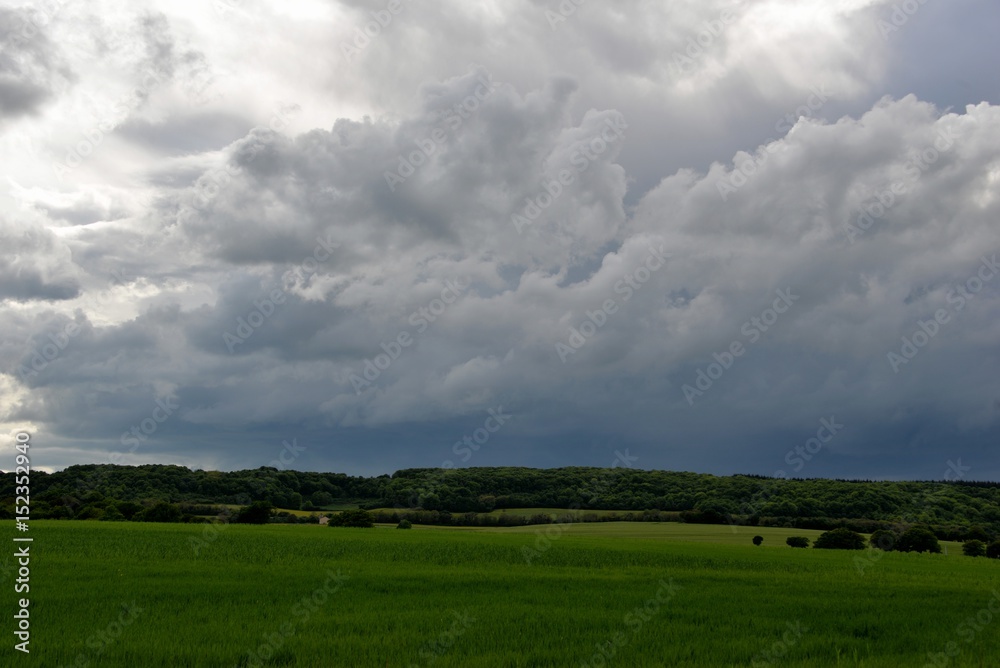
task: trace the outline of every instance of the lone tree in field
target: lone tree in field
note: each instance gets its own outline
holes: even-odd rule
[[[754,545],[758,546],[762,544],[763,540],[764,540],[762,536],[758,535],[757,535],[753,537],[752,541]]]
[[[991,543],[987,548],[986,553],[987,558],[1000,558],[1000,540]]]
[[[937,538],[930,530],[920,527],[912,527],[904,532],[899,538],[894,549],[901,552],[918,552],[941,553],[941,548]]]
[[[978,540],[986,544],[990,543],[991,539],[991,535],[983,526],[976,525],[969,528],[964,537],[964,540],[968,541],[973,540]]]
[[[235,523],[260,524],[265,524],[269,521],[273,507],[269,501],[256,501],[247,506],[240,509],[233,521]]]
[[[786,544],[794,548],[808,548],[810,542],[807,537],[795,536],[786,538]]]
[[[825,532],[818,537],[815,542],[813,547],[819,549],[842,549],[859,550],[864,549],[866,541],[862,535],[844,527]]]
[[[367,528],[374,528],[374,522],[370,512],[359,509],[357,510],[347,510],[339,513],[330,518],[329,526]]]
[[[152,522],[180,522],[182,519],[182,513],[180,509],[172,504],[164,502],[160,502],[155,505],[141,512],[141,517],[143,521]]]
[[[399,522],[396,528],[399,529],[411,529],[412,525],[411,521],[407,519],[403,519],[399,521]]]
[[[986,545],[983,541],[976,539],[975,539],[964,542],[962,548],[965,556],[976,557],[986,556]]]
[[[869,544],[872,548],[876,548],[885,551],[893,551],[898,536],[890,530],[880,529],[872,533],[869,539]]]

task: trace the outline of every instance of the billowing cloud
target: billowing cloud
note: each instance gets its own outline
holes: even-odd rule
[[[0,11],[0,120],[38,114],[46,101],[75,78],[58,45],[47,35],[45,26],[49,19],[48,11],[24,8],[14,9],[2,7]]]
[[[23,220],[9,223],[0,222],[0,239],[4,252],[0,259],[0,300],[11,300],[16,302],[61,300],[71,299],[79,294],[80,287],[74,272],[69,249],[53,232],[41,225]]]
[[[283,438],[296,437],[309,448],[299,467],[378,473],[412,465],[604,465],[614,447],[631,447],[639,466],[803,475],[940,477],[948,458],[963,457],[978,477],[995,476],[1000,387],[989,371],[996,367],[1000,115],[994,101],[970,95],[962,106],[908,94],[885,95],[886,78],[902,58],[928,57],[899,36],[925,27],[924,9],[900,19],[885,2],[774,2],[584,6],[564,15],[553,2],[438,8],[410,2],[388,20],[369,4],[250,6],[185,19],[169,10],[136,14],[121,8],[94,23],[93,53],[116,53],[94,66],[71,59],[76,92],[50,99],[46,119],[20,120],[9,136],[23,167],[5,198],[0,321],[9,337],[0,350],[5,425],[34,424],[51,443],[54,466],[122,453],[127,461],[168,461],[226,468],[267,464]],[[491,410],[512,416],[471,459],[458,458],[451,445],[484,423]],[[785,453],[817,432],[823,421],[841,426],[805,471],[791,468]],[[74,124],[72,110],[112,80],[111,111]],[[229,33],[267,20],[276,28],[269,39],[243,44]],[[120,82],[108,70],[115,60],[130,63]]]

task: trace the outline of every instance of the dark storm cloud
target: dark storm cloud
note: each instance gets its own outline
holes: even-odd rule
[[[4,276],[3,281],[3,286],[0,290],[0,298],[21,302],[32,300],[63,300],[75,298],[79,293],[79,285],[74,282],[58,283],[49,283],[41,272],[31,269],[17,270],[4,261],[0,261],[0,275]]]
[[[629,448],[640,467],[829,476],[941,478],[948,461],[961,457],[981,478],[1000,475],[990,444],[999,433],[996,328],[1000,278],[988,278],[999,252],[1000,115],[987,96],[992,46],[963,44],[943,57],[974,87],[963,97],[951,71],[931,65],[943,45],[957,45],[971,6],[924,5],[885,38],[878,21],[892,16],[892,2],[811,2],[585,5],[552,24],[545,3],[408,5],[347,62],[341,46],[380,4],[353,3],[333,26],[318,7],[262,7],[194,20],[163,12],[106,17],[106,58],[123,54],[125,78],[154,71],[158,83],[58,192],[29,171],[4,207],[36,232],[2,267],[5,289],[36,295],[3,312],[8,420],[32,420],[52,439],[59,464],[125,452],[128,461],[173,461],[219,468],[266,465],[289,437],[309,445],[302,467],[372,473],[419,465],[610,465],[616,449]],[[472,458],[459,460],[454,445],[482,424],[490,409],[515,416]],[[844,425],[801,472],[785,459],[816,432],[823,419]],[[35,374],[19,379],[18,369],[52,346]],[[68,304],[38,301],[45,290],[67,289]],[[26,123],[18,129],[42,146],[57,144]],[[159,401],[175,407],[163,421],[151,417]],[[268,39],[244,38],[266,22]],[[131,443],[143,422],[154,431]],[[61,149],[79,140],[73,125]]]

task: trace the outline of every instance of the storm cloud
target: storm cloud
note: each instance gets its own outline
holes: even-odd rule
[[[898,3],[879,0],[581,4],[527,0],[502,4],[302,2],[54,6],[31,39],[10,41],[0,61],[0,134],[10,166],[7,192],[0,194],[0,421],[6,435],[29,428],[43,468],[95,461],[164,462],[224,470],[268,465],[291,437],[306,448],[293,467],[373,475],[411,466],[606,465],[625,447],[643,468],[833,477],[935,479],[960,457],[971,478],[997,478],[1000,428],[1000,275],[1000,121],[992,40],[965,40],[998,11],[986,2]],[[832,423],[831,438],[797,470],[785,455]],[[495,414],[510,415],[474,449],[455,447]],[[29,9],[4,12],[3,30],[17,31]]]

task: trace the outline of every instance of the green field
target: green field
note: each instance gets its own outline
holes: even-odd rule
[[[36,521],[32,525],[30,658],[7,647],[3,665],[163,667],[184,666],[448,667],[635,666],[925,666],[931,654],[957,650],[946,666],[1000,666],[1000,622],[987,606],[1000,584],[1000,562],[964,557],[953,543],[947,556],[890,553],[866,563],[861,575],[854,561],[867,553],[793,549],[783,546],[784,536],[818,534],[801,530],[649,523],[606,523],[495,529],[419,527],[411,531],[331,528],[315,525],[217,526],[138,523]],[[14,609],[13,578],[9,558],[3,562],[10,610]],[[766,538],[761,548],[749,543],[755,532]]]
[[[578,511],[570,511],[565,508],[541,507],[533,507],[531,508],[514,508],[495,510],[483,513],[476,513],[477,515],[498,517],[496,516],[507,515],[522,517],[529,517],[541,514],[556,517],[590,514],[603,517],[614,514],[624,515],[628,511],[641,516],[641,511],[592,510]],[[373,509],[372,512],[400,512],[399,509],[386,507]]]

